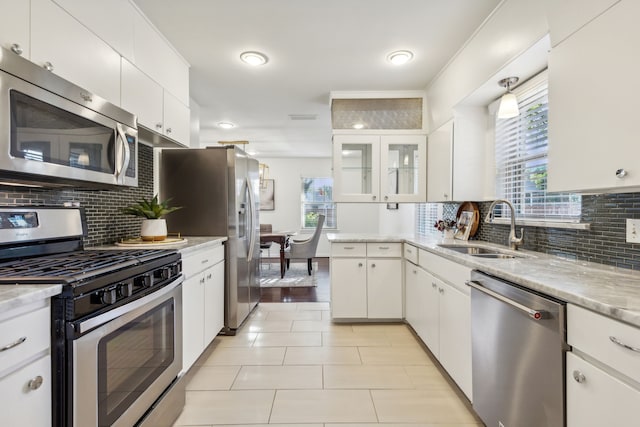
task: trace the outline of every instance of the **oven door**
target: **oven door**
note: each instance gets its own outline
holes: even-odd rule
[[[178,376],[182,366],[182,277],[157,291],[142,298],[79,324],[79,331],[91,330],[73,342],[73,426],[131,426],[135,424]]]

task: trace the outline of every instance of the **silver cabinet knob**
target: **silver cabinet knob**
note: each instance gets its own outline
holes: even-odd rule
[[[448,199],[448,197],[449,197],[447,193],[443,193],[443,195],[444,199]]]
[[[42,386],[43,382],[43,377],[38,375],[34,378],[30,380],[27,384],[28,389],[32,390],[36,390]]]
[[[91,94],[90,94],[86,92],[82,92],[81,91],[80,96],[85,102],[92,102],[93,100]]]
[[[371,267],[374,268],[376,267],[376,264],[371,264]]]
[[[54,67],[52,63],[47,61],[43,64],[43,68],[47,70],[48,71],[52,72],[54,69]]]
[[[156,123],[155,127],[156,127],[157,130],[161,130],[163,126],[162,123]]]
[[[583,373],[578,370],[574,370],[572,374],[575,381],[579,383],[584,383],[586,380],[586,378]]]
[[[432,288],[436,289],[437,287],[436,283],[432,283]]]
[[[387,201],[388,200],[388,196],[384,196],[384,200]]]
[[[376,200],[377,197],[374,195],[372,197],[373,200]]]
[[[19,44],[15,43],[11,45],[11,50],[18,55],[22,55],[23,51],[22,47]]]
[[[170,127],[166,129],[166,133],[169,134],[172,132],[172,127],[171,129]]]
[[[445,292],[443,288],[439,288],[439,292],[440,294],[444,294],[444,292]]]
[[[363,263],[358,263],[358,267],[363,267]]]
[[[615,172],[617,178],[621,179],[623,178],[628,174],[626,170],[621,168],[621,169],[616,170],[616,174]]]

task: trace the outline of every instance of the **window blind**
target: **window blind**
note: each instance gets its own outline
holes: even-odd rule
[[[548,89],[546,73],[524,84],[522,89],[514,91],[518,99],[520,116],[508,119],[499,119],[496,115],[495,128],[496,188],[498,197],[511,201],[519,218],[528,218],[540,220],[579,220],[581,211],[581,196],[570,193],[547,193],[548,109]],[[501,217],[509,216],[509,209],[503,209]]]

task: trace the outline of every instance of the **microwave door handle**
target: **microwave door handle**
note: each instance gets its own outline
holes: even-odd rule
[[[121,124],[117,124],[116,127],[118,136],[117,140],[118,139],[121,143],[122,150],[116,151],[116,158],[118,159],[122,158],[122,162],[116,166],[116,177],[119,182],[122,176],[126,170],[130,161],[130,151],[127,140],[126,135],[122,128]]]

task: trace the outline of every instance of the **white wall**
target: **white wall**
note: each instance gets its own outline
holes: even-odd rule
[[[260,211],[260,223],[271,223],[274,230],[290,230],[295,231],[300,235],[309,231],[301,231],[301,177],[332,177],[331,158],[262,158],[258,157],[259,161],[269,166],[269,179],[274,179],[274,197],[275,211]],[[346,233],[401,234],[413,233],[413,221],[414,204],[400,204],[400,210],[387,210],[385,204],[351,203],[339,203],[337,207],[337,216],[338,230],[324,230],[324,234],[333,232]],[[317,252],[317,256],[329,256],[329,242],[323,237],[320,241]],[[278,249],[277,245],[271,248],[271,255],[276,256]]]

